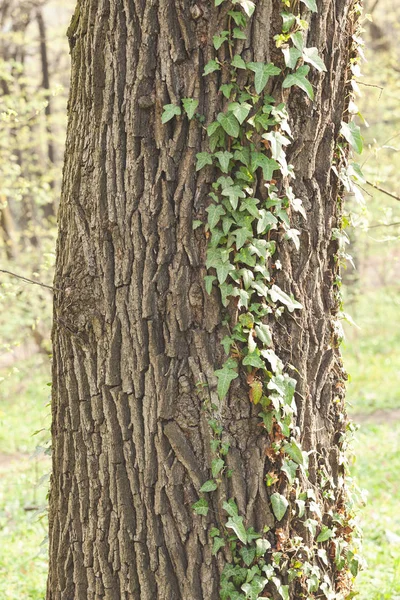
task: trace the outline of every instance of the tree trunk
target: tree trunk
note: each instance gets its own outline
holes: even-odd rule
[[[219,341],[226,334],[220,297],[216,289],[208,296],[204,287],[206,240],[203,229],[192,230],[193,219],[204,219],[213,170],[195,172],[195,155],[208,147],[204,131],[196,120],[176,119],[161,125],[162,105],[193,97],[199,99],[199,110],[209,124],[227,104],[219,89],[219,73],[203,78],[204,65],[215,56],[212,37],[227,26],[226,10],[210,1],[120,0],[79,0],[69,31],[72,59],[72,74],[55,281],[53,391],[53,471],[50,500],[50,567],[47,600],[133,599],[150,600],[213,600],[219,598],[219,578],[230,552],[223,550],[214,557],[209,533],[212,526],[223,528],[221,505],[224,498],[234,498],[245,523],[258,531],[275,526],[264,477],[271,469],[268,434],[259,426],[258,409],[249,402],[246,378],[238,377],[220,411],[226,440],[231,444],[226,463],[234,471],[213,496],[208,517],[194,515],[191,505],[199,499],[199,487],[210,478],[210,430],[203,400],[218,404],[214,371],[226,360]],[[303,14],[310,22],[306,46],[318,48],[328,72],[311,74],[316,101],[312,104],[298,87],[284,90],[294,141],[287,154],[295,169],[294,192],[303,202],[308,220],[296,213],[291,216],[292,225],[301,231],[299,252],[280,235],[278,284],[303,304],[303,311],[284,315],[273,327],[276,353],[297,369],[297,421],[303,448],[310,451],[310,480],[321,498],[319,474],[324,468],[337,486],[335,501],[320,500],[336,510],[342,502],[339,444],[343,428],[343,375],[334,320],[337,309],[337,242],[332,240],[333,229],[341,227],[340,184],[331,167],[348,94],[352,28],[352,0],[320,0],[318,14]],[[248,61],[283,62],[272,36],[280,31],[279,2],[259,2],[249,28],[250,43],[238,40],[234,53]],[[340,576],[330,561],[327,572],[338,588]],[[291,598],[302,598],[291,586]],[[294,523],[289,536],[300,530]],[[274,95],[283,93],[275,84]]]

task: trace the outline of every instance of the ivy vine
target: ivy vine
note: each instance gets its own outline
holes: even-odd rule
[[[336,513],[324,515],[313,485],[303,486],[308,480],[308,453],[301,448],[299,431],[295,424],[297,411],[295,399],[296,380],[289,375],[290,367],[275,353],[272,332],[267,321],[279,318],[285,310],[293,314],[303,306],[275,283],[274,273],[282,267],[275,258],[276,244],[271,235],[272,230],[282,231],[284,239],[298,250],[300,232],[291,226],[290,215],[293,210],[307,219],[301,199],[297,198],[290,184],[295,175],[292,165],[287,162],[286,149],[293,141],[287,106],[264,92],[270,78],[282,78],[282,88],[299,87],[312,102],[315,93],[308,77],[311,68],[321,71],[327,70],[317,49],[304,46],[307,23],[300,14],[301,3],[308,11],[317,12],[316,0],[283,1],[281,32],[275,36],[276,47],[282,49],[284,69],[272,63],[248,62],[234,52],[236,40],[246,40],[246,27],[255,10],[252,0],[215,0],[215,6],[229,4],[226,28],[213,37],[215,52],[227,44],[229,59],[221,61],[217,56],[205,65],[204,76],[222,70],[229,75],[229,82],[220,85],[220,91],[227,101],[226,108],[207,126],[208,150],[197,154],[196,171],[212,166],[218,174],[210,192],[206,223],[194,221],[193,228],[204,227],[208,241],[205,286],[208,293],[217,285],[224,308],[235,306],[235,316],[226,319],[228,333],[222,340],[227,359],[216,372],[218,398],[222,402],[226,397],[234,380],[244,373],[249,387],[249,401],[260,408],[258,417],[272,441],[268,456],[274,469],[264,477],[276,522],[274,537],[279,542],[272,548],[267,526],[262,533],[246,527],[233,498],[223,502],[221,509],[226,516],[223,531],[214,527],[210,532],[214,556],[223,548],[229,548],[233,560],[224,566],[220,583],[220,599],[225,600],[255,600],[268,590],[287,600],[296,581],[297,597],[337,599],[348,597],[348,573],[355,577],[362,563],[354,541],[355,535],[353,497]],[[207,516],[209,509],[207,495],[218,489],[223,477],[231,477],[225,461],[230,446],[224,440],[222,424],[217,406],[211,405],[206,393],[204,399],[212,435],[211,477],[199,490],[200,498],[192,507],[198,515]],[[348,143],[358,152],[363,148],[358,126],[350,120],[343,123],[335,168],[344,188],[353,188],[363,178],[359,168],[347,160]],[[162,116],[163,124],[180,115],[203,122],[204,118],[197,113],[198,99],[183,98],[180,105],[166,104]],[[285,517],[301,520],[312,541],[307,543],[300,536],[289,539],[279,526]],[[318,474],[322,497],[334,500],[334,484],[322,468]],[[339,243],[338,262],[345,257],[346,234],[341,228],[334,231]],[[329,578],[327,567],[333,561],[339,574],[337,586]],[[286,497],[277,490],[281,474],[286,480]],[[289,495],[296,508],[296,515],[288,514]],[[341,451],[346,449],[348,438],[346,432],[341,441]],[[244,79],[251,82],[243,87],[238,82]],[[244,71],[248,77],[238,77]]]

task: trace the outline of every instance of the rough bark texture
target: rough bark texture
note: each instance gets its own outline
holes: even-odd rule
[[[206,242],[202,229],[192,231],[192,219],[204,218],[211,173],[195,173],[195,153],[207,148],[204,132],[195,120],[177,119],[161,126],[162,105],[188,97],[196,97],[208,124],[227,102],[218,93],[220,74],[202,78],[204,64],[213,57],[212,36],[226,27],[226,10],[210,1],[168,0],[80,0],[69,31],[72,57],[72,76],[55,283],[56,292],[54,313],[53,466],[50,505],[50,567],[47,600],[133,599],[148,600],[216,600],[223,555],[212,557],[208,530],[222,520],[216,505],[207,517],[194,516],[190,505],[198,499],[198,489],[210,475],[209,429],[196,383],[208,382],[208,393],[216,400],[214,369],[221,364],[222,309],[217,291],[208,297],[203,284]],[[319,0],[319,13],[311,16],[307,46],[317,46],[326,63],[327,73],[312,75],[316,98],[313,105],[299,89],[287,96],[295,141],[288,152],[297,176],[293,187],[305,206],[309,219],[293,216],[293,225],[301,231],[300,252],[286,242],[279,244],[282,267],[280,286],[303,304],[305,309],[274,326],[277,353],[298,369],[298,418],[304,449],[312,449],[312,478],[318,457],[337,478],[338,437],[343,425],[340,421],[342,373],[331,320],[336,308],[334,288],[336,243],[330,240],[339,219],[338,182],[330,167],[345,105],[351,32],[350,0]],[[267,435],[258,425],[257,410],[249,404],[246,382],[237,379],[222,412],[226,436],[232,445],[227,462],[234,470],[228,489],[220,489],[220,496],[235,497],[241,514],[257,529],[273,524],[265,484]],[[280,2],[259,1],[249,28],[249,42],[239,42],[236,50],[248,61],[282,61],[272,38],[280,28]]]

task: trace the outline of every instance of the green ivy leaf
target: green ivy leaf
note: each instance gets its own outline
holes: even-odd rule
[[[246,35],[242,30],[237,27],[236,26],[233,30],[233,37],[234,39],[238,39],[247,40]]]
[[[242,13],[243,12],[230,10],[229,12],[228,10],[228,15],[232,17],[236,25],[240,27],[245,27],[246,25],[246,19]]]
[[[248,547],[244,546],[240,549],[239,553],[242,558],[243,561],[248,568],[251,565],[254,560],[256,552],[256,549],[253,547]]]
[[[233,102],[228,105],[228,111],[232,112],[235,116],[240,124],[241,125],[247,117],[251,109],[251,105],[245,102],[243,103]]]
[[[233,154],[227,151],[220,151],[213,154],[218,159],[222,173],[228,173],[230,160],[233,158]]]
[[[268,81],[270,76],[278,75],[282,71],[272,63],[266,64],[261,62],[251,62],[247,64],[248,69],[249,69],[255,73],[255,77],[254,81],[256,93],[259,94],[263,91]]]
[[[319,55],[317,47],[312,47],[310,48],[304,48],[303,53],[303,60],[308,63],[315,67],[318,71],[322,72],[327,71],[326,67],[323,61]]]
[[[246,355],[248,356],[243,359],[242,364],[245,366],[251,366],[255,368],[265,369],[265,365],[259,354],[259,351],[256,350]]]
[[[278,221],[273,213],[264,209],[260,209],[259,213],[260,217],[257,223],[257,234],[263,234],[268,227],[268,230],[276,228]]]
[[[251,164],[253,169],[261,168],[263,173],[263,178],[265,181],[269,181],[273,178],[273,174],[275,170],[279,169],[279,164],[274,160],[259,152],[252,152],[251,157]]]
[[[202,486],[201,485],[200,492],[205,493],[211,492],[216,490],[217,489],[217,485],[215,481],[211,480],[207,480]]]
[[[296,86],[303,90],[312,101],[314,97],[313,89],[311,84],[307,78],[310,68],[308,65],[303,65],[297,69],[294,73],[287,75],[282,85],[283,88],[289,88],[293,86]]]
[[[242,190],[238,185],[233,185],[235,186],[230,186],[223,189],[222,194],[223,196],[227,196],[233,209],[236,210],[238,205],[239,199],[239,198],[243,199],[246,197],[244,192]]]
[[[226,503],[226,501],[223,502],[222,508],[227,512],[230,517],[234,517],[238,515],[238,509],[236,504],[233,499],[229,499]]]
[[[207,516],[209,510],[208,501],[202,498],[201,499],[192,505],[192,507],[196,514],[200,515]]]
[[[360,129],[353,121],[346,123],[342,121],[341,126],[340,132],[346,140],[358,154],[361,154],[363,150],[363,140],[361,134]]]
[[[221,548],[225,546],[225,541],[224,539],[219,537],[215,537],[213,542],[212,551],[212,555],[215,556]]]
[[[317,543],[326,541],[334,536],[334,532],[331,529],[324,525],[322,525],[321,531],[316,539]]]
[[[239,123],[235,116],[230,112],[226,113],[228,114],[222,113],[218,113],[217,120],[221,125],[224,130],[229,136],[234,137],[238,137],[240,132],[240,128]]]
[[[271,495],[271,500],[273,512],[278,521],[282,520],[282,519],[286,513],[289,504],[286,498],[277,492]]]
[[[204,277],[205,285],[206,292],[210,295],[212,291],[213,282],[217,279],[216,278],[214,275],[208,275]]]
[[[229,390],[232,381],[238,377],[238,374],[231,366],[227,365],[228,360],[224,365],[222,369],[215,371],[215,374],[218,380],[217,390],[218,394],[220,400],[223,400],[226,396]]]
[[[212,461],[211,466],[212,474],[213,478],[216,478],[223,468],[225,463],[224,462],[221,458],[217,458],[213,460]]]
[[[246,530],[243,524],[243,516],[233,516],[228,519],[226,523],[226,527],[233,530],[237,537],[242,543],[247,544],[247,537]]]
[[[210,153],[206,152],[196,153],[196,160],[197,158],[196,167],[196,171],[199,171],[207,165],[212,165],[212,156]]]
[[[235,271],[235,267],[230,263],[229,262],[225,263],[220,263],[220,264],[216,266],[217,277],[220,284],[226,283],[225,282],[229,274],[233,271]]]
[[[206,212],[208,212],[208,223],[211,230],[215,228],[219,221],[221,217],[222,216],[226,214],[226,212],[223,206],[219,204],[218,205],[212,204],[206,209]]]
[[[225,98],[229,99],[231,94],[231,92],[234,86],[233,84],[222,84],[220,87],[220,91],[222,92],[225,97]]]
[[[302,52],[295,47],[291,47],[289,48],[287,47],[282,49],[286,66],[291,69],[295,69],[296,66],[299,58],[302,57]]]
[[[215,49],[218,50],[222,45],[225,41],[227,41],[229,35],[229,31],[224,30],[226,31],[223,31],[219,34],[213,36],[213,44]]]
[[[162,123],[165,124],[175,116],[177,116],[181,115],[181,109],[179,106],[172,104],[167,104],[163,106],[164,110],[162,116]]]
[[[232,66],[236,68],[242,69],[246,69],[247,67],[246,63],[245,62],[241,57],[240,55],[235,55],[232,60],[231,63]]]
[[[246,241],[252,237],[253,233],[248,229],[243,227],[243,228],[236,229],[233,233],[235,235],[235,239],[236,249],[238,250],[244,245]]]
[[[285,12],[282,12],[281,15],[283,23],[282,24],[282,32],[285,33],[289,32],[290,30],[296,22],[296,18],[294,14]]]
[[[291,442],[284,445],[284,452],[295,462],[300,465],[304,465],[304,458],[301,449],[295,440],[292,440]]]
[[[317,7],[316,0],[301,0],[306,7],[313,12],[317,12],[318,11]]]
[[[292,486],[296,477],[298,465],[297,463],[289,459],[285,459],[282,464],[281,469],[281,471],[285,473],[290,484]]]
[[[191,120],[195,114],[195,112],[199,104],[199,101],[195,99],[191,98],[183,98],[182,101],[183,106],[189,120]]]
[[[216,60],[210,60],[205,66],[203,76],[209,75],[211,73],[215,71],[220,70],[220,66]]]

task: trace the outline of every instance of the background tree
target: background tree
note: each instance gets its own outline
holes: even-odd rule
[[[307,219],[286,203],[282,208],[292,224],[269,230],[268,242],[276,241],[277,251],[270,266],[281,301],[270,296],[268,304],[275,315],[293,294],[304,310],[283,313],[277,321],[266,316],[273,338],[273,349],[297,380],[296,395],[297,415],[286,442],[283,423],[260,427],[259,407],[249,401],[249,387],[258,378],[257,368],[239,370],[227,397],[218,393],[215,371],[227,360],[219,341],[236,325],[238,305],[231,302],[226,317],[217,286],[208,295],[204,284],[207,238],[202,227],[193,232],[192,220],[204,221],[216,168],[196,171],[196,154],[207,149],[205,131],[189,111],[162,126],[163,105],[179,106],[181,99],[195,99],[207,126],[222,112],[224,139],[235,137],[226,121],[228,99],[219,86],[230,83],[230,69],[223,67],[205,79],[204,66],[214,59],[215,35],[231,38],[233,29],[229,3],[129,3],[80,0],[69,28],[72,63],[69,121],[61,205],[55,282],[53,390],[53,475],[50,503],[50,568],[47,599],[76,598],[218,598],[222,569],[227,598],[258,597],[258,593],[295,598],[306,592],[332,598],[344,597],[350,585],[342,561],[351,557],[347,546],[352,526],[346,511],[341,450],[344,432],[343,379],[337,329],[342,184],[337,176],[345,150],[338,150],[342,120],[347,121],[356,14],[352,0],[321,0],[316,14],[311,0],[292,8],[310,25],[304,35],[307,48],[324,60],[326,67],[311,72],[305,84],[306,70],[295,70],[298,85],[282,89],[282,76],[272,77],[265,90],[248,70],[235,67],[237,84],[254,98],[254,86],[287,104],[293,141],[287,150],[287,161],[294,166],[293,197],[302,199]],[[250,2],[235,3],[251,17],[234,37],[233,46],[220,45],[217,60],[225,66],[237,55],[249,65],[274,64],[285,70],[284,57],[274,38],[305,30],[305,22],[281,19],[279,3],[259,3],[253,16]],[[212,473],[219,486],[210,499],[208,515],[194,515],[192,507],[222,452],[219,443],[230,447],[225,459],[231,478]],[[259,560],[243,551],[250,537],[249,526],[263,535],[264,550]],[[265,560],[266,584],[256,592],[247,570]],[[283,456],[282,444],[290,448],[294,472],[285,480],[277,466]],[[256,190],[261,196],[273,178],[257,166]],[[212,444],[208,412],[217,413],[217,443]],[[228,497],[236,537],[226,541]],[[243,588],[242,572],[230,577],[225,565],[244,569],[251,588]],[[289,63],[310,58],[299,42],[298,54],[289,55]],[[214,556],[211,537],[217,529],[223,546]],[[271,499],[274,494],[290,505],[281,513]],[[285,176],[277,181],[278,196],[287,190]],[[266,144],[266,158],[274,156],[273,144]]]

